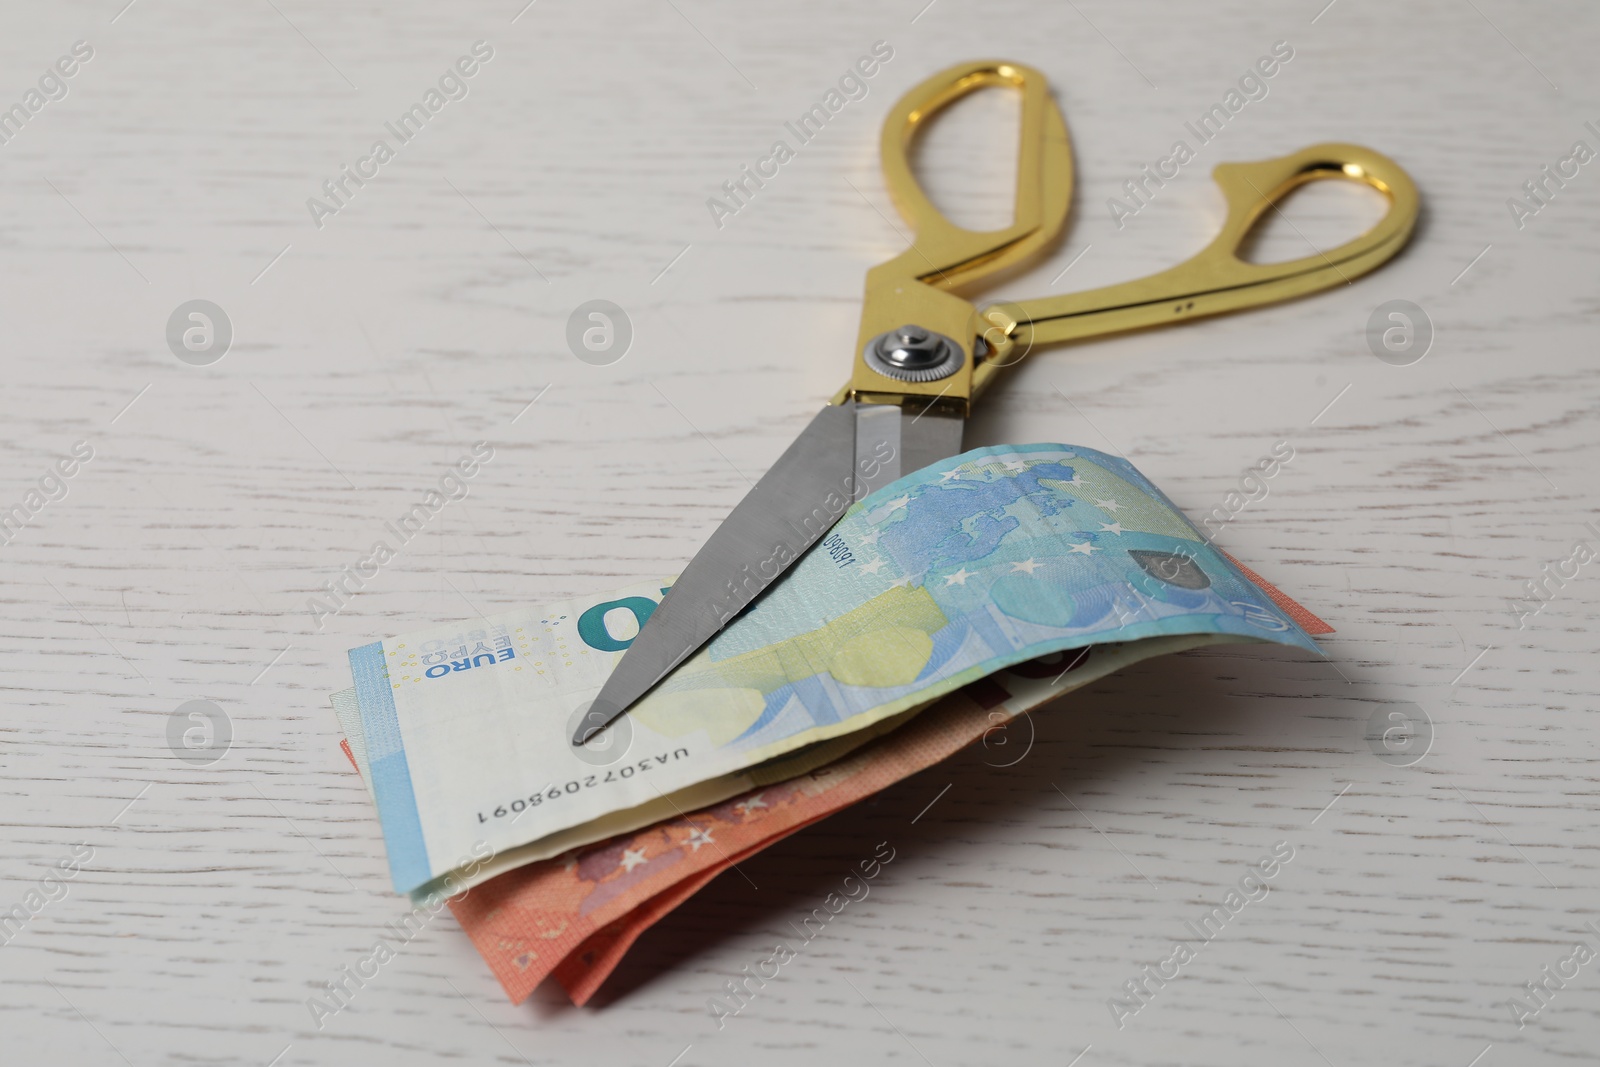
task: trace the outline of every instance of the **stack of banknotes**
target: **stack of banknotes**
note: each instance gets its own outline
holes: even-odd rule
[[[331,697],[351,757],[378,808],[394,887],[420,909],[450,907],[514,1002],[552,975],[579,1004],[591,996],[641,933],[733,863],[982,739],[1058,696],[1145,658],[1211,645],[1266,641],[1318,651],[1308,633],[1327,633],[1326,625],[1211,545],[1166,497],[1126,461],[1083,448],[1040,444],[976,449],[910,475],[856,502],[822,541],[762,598],[606,731],[581,748],[569,740],[610,671],[672,583],[666,580],[394,637],[350,650],[353,686]]]

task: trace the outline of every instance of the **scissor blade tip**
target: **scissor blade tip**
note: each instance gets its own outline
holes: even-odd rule
[[[623,708],[612,706],[609,710],[597,700],[580,722],[572,738],[573,747],[581,747],[603,730],[622,713]]]

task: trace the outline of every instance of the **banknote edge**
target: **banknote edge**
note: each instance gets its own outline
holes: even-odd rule
[[[376,800],[391,876],[396,891],[404,894],[432,878],[427,850],[385,662],[382,641],[349,650],[348,657],[362,718],[372,790]]]

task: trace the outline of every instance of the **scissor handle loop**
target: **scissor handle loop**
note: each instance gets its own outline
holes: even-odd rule
[[[1403,247],[1414,229],[1420,204],[1416,186],[1402,167],[1378,151],[1351,144],[1324,142],[1271,161],[1219,164],[1212,173],[1227,203],[1227,215],[1219,233],[1204,249],[1177,266],[1144,278],[1094,290],[988,307],[981,313],[990,357],[974,369],[973,396],[985,389],[999,367],[1014,363],[1036,344],[1075,340],[1253,307],[1308,294],[1351,281],[1386,262]],[[1254,227],[1294,189],[1308,182],[1327,179],[1359,180],[1385,195],[1389,202],[1387,213],[1366,232],[1331,249],[1288,261],[1261,264],[1245,261],[1238,253]]]
[[[1032,67],[1007,61],[984,60],[955,65],[928,78],[904,94],[886,117],[881,136],[881,160],[886,183],[899,212],[914,229],[913,247],[894,260],[877,268],[881,276],[897,273],[946,289],[1000,270],[1030,256],[1061,233],[1068,211],[1073,177],[1071,153],[1064,120],[1042,73]],[[911,143],[924,121],[958,99],[985,87],[1018,88],[1022,97],[1015,204],[1012,225],[994,231],[973,231],[953,223],[938,210],[915,179],[909,157]]]
[[[1218,271],[1217,281],[1226,286],[1261,286],[1291,278],[1310,285],[1286,295],[1297,295],[1345,282],[1376,267],[1396,253],[1410,235],[1418,215],[1418,191],[1408,174],[1394,161],[1371,149],[1347,143],[1322,143],[1281,158],[1251,163],[1221,163],[1212,173],[1228,204],[1228,215],[1216,239],[1181,267]],[[1255,226],[1293,190],[1311,181],[1341,179],[1361,182],[1384,194],[1390,203],[1384,216],[1366,232],[1332,249],[1288,261],[1260,264],[1241,259],[1239,251]],[[1276,295],[1248,301],[1247,306],[1283,298]]]

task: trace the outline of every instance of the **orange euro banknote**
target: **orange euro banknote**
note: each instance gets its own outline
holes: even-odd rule
[[[1240,639],[1197,634],[1088,648],[1014,666],[942,698],[891,733],[809,773],[636,832],[507,872],[450,901],[451,909],[513,1002],[521,1002],[547,977],[553,975],[578,1005],[587,1002],[643,932],[726,869],[800,829],[854,804],[1002,729],[1015,717],[1142,659]],[[1325,635],[1332,628],[1241,564],[1240,570],[1308,633]]]

